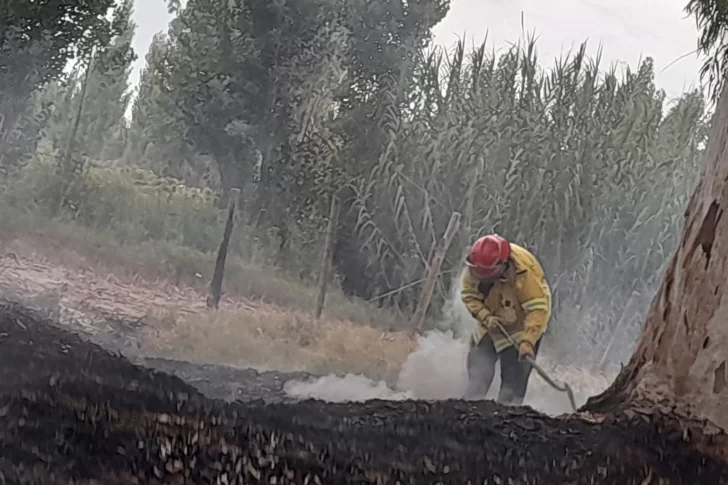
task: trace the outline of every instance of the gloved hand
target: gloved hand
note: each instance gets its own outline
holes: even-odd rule
[[[519,345],[518,349],[519,353],[519,360],[525,360],[529,355],[531,359],[535,359],[535,356],[533,346],[530,342],[526,341],[522,341]]]
[[[501,318],[497,316],[493,315],[489,315],[485,320],[483,324],[486,329],[490,331],[494,328],[500,331],[500,329],[496,323],[496,322],[501,326],[503,326],[503,322]]]

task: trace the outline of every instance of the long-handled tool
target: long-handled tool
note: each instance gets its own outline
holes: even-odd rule
[[[535,359],[530,356],[526,356],[525,360],[531,365],[544,380],[556,390],[567,393],[569,400],[574,412],[576,412],[577,408],[573,391],[568,383],[559,384],[552,379],[535,361]],[[518,349],[518,344],[497,320],[493,322],[515,349]]]

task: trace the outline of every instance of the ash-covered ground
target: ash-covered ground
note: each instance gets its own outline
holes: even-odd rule
[[[621,411],[608,415],[576,414],[555,419],[523,407],[508,408],[489,401],[470,403],[453,400],[430,402],[409,400],[338,404],[312,400],[286,403],[281,391],[285,376],[156,362],[158,366],[171,365],[190,380],[147,369],[85,340],[21,305],[0,302],[0,483],[67,484],[255,483],[276,484],[313,483],[361,484],[366,483],[459,483],[613,485],[657,483],[669,485],[703,483],[728,484],[728,468],[684,442],[684,429],[668,416]],[[230,372],[226,377],[260,393],[241,392],[246,400],[262,396],[279,402],[229,402],[204,396],[191,382],[223,397],[234,389],[210,387],[204,382],[214,372]]]

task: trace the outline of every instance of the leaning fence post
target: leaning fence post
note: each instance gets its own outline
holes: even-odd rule
[[[430,262],[425,282],[418,305],[412,319],[412,325],[417,331],[421,331],[425,316],[431,300],[436,282],[446,253],[458,229],[461,215],[457,212],[453,212],[447,227],[435,250],[432,258]]]
[[[320,274],[319,287],[315,311],[315,316],[318,320],[322,314],[326,295],[328,278],[332,263],[334,243],[339,210],[338,198],[333,194],[331,202],[329,217],[324,250],[322,254],[322,258]]]

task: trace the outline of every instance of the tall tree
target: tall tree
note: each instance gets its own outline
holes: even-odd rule
[[[31,152],[34,136],[21,129],[21,136],[17,136],[16,124],[27,110],[32,94],[37,87],[59,77],[70,60],[87,54],[95,44],[106,45],[112,34],[112,26],[106,15],[115,4],[115,0],[101,0],[90,2],[83,0],[52,0],[41,2],[0,1],[0,51],[4,53],[0,58],[0,116],[2,123],[0,130],[0,166],[17,163],[18,151],[16,146],[24,139],[27,146],[20,151]]]
[[[133,11],[133,0],[124,0],[115,10],[112,20],[114,36],[107,45],[100,46],[95,56],[89,76],[84,107],[80,122],[80,127],[76,144],[84,154],[94,160],[117,159],[122,155],[126,141],[127,131],[125,116],[130,98],[129,79],[133,63],[137,57],[132,47],[136,26],[131,18]]]
[[[177,107],[175,94],[165,81],[166,57],[169,44],[167,34],[159,33],[153,37],[148,53],[145,58],[146,62],[140,73],[137,95],[132,105],[129,138],[125,160],[146,166],[158,173],[184,180],[188,185],[199,185],[209,169],[209,162],[198,156],[191,145],[187,141],[186,128],[181,110]]]
[[[415,51],[428,40],[431,28],[444,16],[448,2],[436,0],[379,4],[357,0],[333,4],[331,0],[237,1],[223,3],[206,0],[189,0],[172,25],[165,67],[166,83],[185,119],[187,140],[198,152],[210,154],[217,163],[224,189],[240,185],[257,224],[276,227],[283,252],[291,254],[290,241],[313,240],[327,211],[318,201],[328,200],[332,187],[367,170],[369,153],[348,157],[360,147],[361,131],[377,128],[369,116],[398,84],[406,92]],[[396,102],[406,105],[405,94]],[[308,235],[300,233],[310,228]]]

